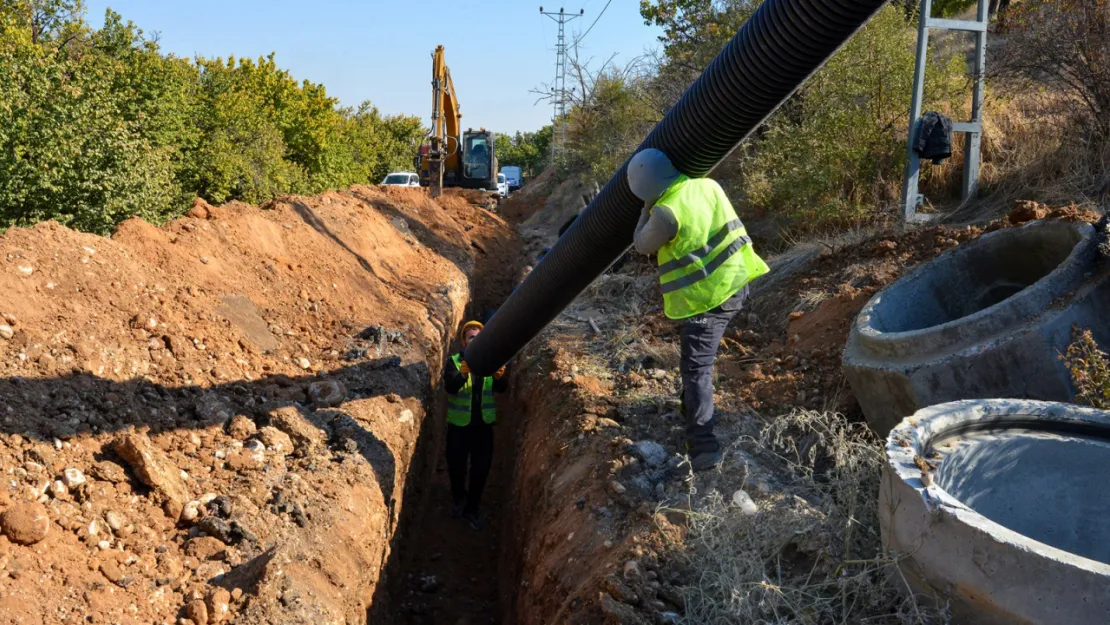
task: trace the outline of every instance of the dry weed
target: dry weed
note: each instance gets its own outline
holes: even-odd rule
[[[947,622],[944,615],[918,605],[908,594],[895,562],[884,555],[878,529],[877,498],[883,454],[879,441],[861,424],[852,424],[838,414],[803,411],[784,416],[764,428],[760,436],[740,442],[755,454],[774,459],[787,483],[786,491],[760,499],[760,512],[750,517],[715,495],[690,515],[690,532],[683,554],[696,579],[685,591],[686,606],[685,623],[797,624],[854,623],[926,624]]]
[[[1073,341],[1063,358],[1078,392],[1076,398],[1077,402],[1101,409],[1110,409],[1110,363],[1106,353],[1101,350],[1089,330],[1074,328],[1073,333]]]

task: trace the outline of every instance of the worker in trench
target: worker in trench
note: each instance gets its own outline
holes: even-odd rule
[[[450,512],[453,517],[462,519],[477,532],[484,527],[479,505],[492,463],[496,410],[494,394],[507,391],[506,367],[502,367],[491,377],[478,377],[472,373],[463,358],[463,353],[468,345],[482,330],[483,324],[477,321],[468,321],[460,331],[462,350],[452,356],[445,367],[444,384],[448,395],[447,418],[446,454],[452,497]]]
[[[627,176],[630,189],[645,204],[634,233],[634,246],[638,252],[648,255],[656,254],[666,317],[681,321],[681,347],[682,411],[685,421],[686,450],[693,470],[700,471],[715,467],[721,460],[720,444],[715,436],[712,373],[717,352],[727,325],[745,304],[750,281],[769,272],[765,262],[757,255],[742,223],[726,194],[716,181],[706,178],[691,179],[679,172],[664,153],[656,149],[646,149],[636,154],[629,162]]]

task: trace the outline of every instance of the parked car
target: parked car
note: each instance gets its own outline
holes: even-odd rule
[[[509,193],[509,186],[505,174],[499,173],[497,176],[497,187],[500,197],[507,197]]]
[[[521,167],[516,166],[505,166],[501,168],[501,172],[506,178],[510,192],[514,191],[523,185],[523,179]]]
[[[385,186],[416,187],[420,187],[419,177],[416,173],[408,172],[394,172],[387,175],[381,184]]]

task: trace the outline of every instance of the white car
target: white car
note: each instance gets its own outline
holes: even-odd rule
[[[498,192],[501,197],[507,197],[509,192],[509,188],[507,180],[505,174],[499,173],[497,176],[497,188]]]
[[[409,172],[394,172],[387,175],[381,184],[385,186],[416,187],[420,186],[419,176],[415,173]]]

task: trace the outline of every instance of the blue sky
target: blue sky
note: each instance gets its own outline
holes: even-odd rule
[[[150,34],[159,33],[163,50],[182,56],[258,56],[276,52],[278,64],[298,78],[323,83],[331,95],[352,106],[368,98],[385,113],[412,113],[426,120],[430,117],[430,55],[436,44],[443,44],[462,107],[464,127],[485,127],[501,132],[536,129],[550,121],[551,109],[548,103],[535,104],[536,96],[529,92],[554,76],[557,24],[539,13],[541,1],[521,0],[423,0],[404,2],[376,0],[188,0],[87,0],[89,22],[99,28],[108,6]],[[583,58],[594,57],[600,62],[617,52],[618,62],[627,61],[657,46],[658,29],[646,26],[639,14],[639,0],[614,0],[582,43]],[[568,13],[584,8],[586,15],[568,24],[568,33],[582,33],[598,16],[608,0],[582,0],[577,4],[562,4]],[[544,8],[558,10],[558,3]]]

